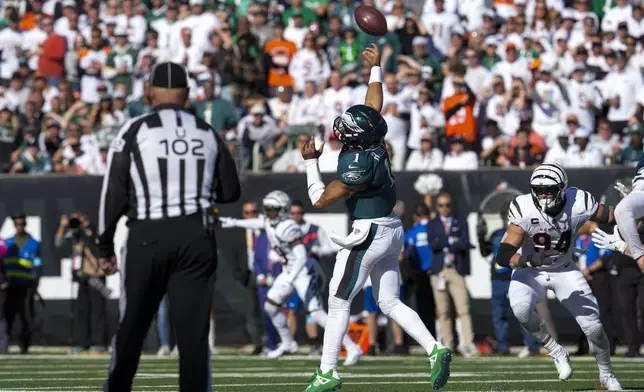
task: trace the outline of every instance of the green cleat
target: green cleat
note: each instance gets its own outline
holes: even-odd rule
[[[333,370],[329,370],[327,373],[323,373],[318,367],[308,381],[310,383],[304,391],[305,392],[330,392],[339,390],[341,388],[342,382],[341,380],[333,377]]]
[[[430,378],[434,390],[437,390],[445,386],[448,380],[450,373],[450,364],[452,360],[452,352],[447,348],[441,348],[437,345],[435,345],[433,350],[428,356],[430,362],[431,372]]]

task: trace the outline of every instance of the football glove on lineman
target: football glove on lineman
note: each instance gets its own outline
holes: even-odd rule
[[[556,250],[547,250],[528,255],[521,255],[518,263],[520,267],[536,267],[547,266],[553,264],[556,259],[562,253]]]

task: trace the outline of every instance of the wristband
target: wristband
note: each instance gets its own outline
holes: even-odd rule
[[[371,69],[369,84],[374,83],[381,83],[382,85],[382,70],[380,66],[373,66]]]
[[[307,179],[308,194],[312,204],[314,205],[321,197],[325,190],[325,186],[321,179],[321,177],[318,166],[318,158],[314,159],[309,159],[305,160],[305,164]]]

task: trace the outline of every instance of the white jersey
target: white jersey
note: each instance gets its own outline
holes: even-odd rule
[[[327,88],[323,93],[322,100],[324,108],[324,124],[327,130],[333,130],[333,123],[336,118],[341,116],[344,112],[347,109],[352,105],[353,99],[353,90],[350,88],[345,86],[337,90],[331,87]]]
[[[274,227],[266,220],[264,226],[273,255],[272,259],[283,264],[283,269],[287,274],[298,273],[303,270],[302,268],[306,262],[306,258],[300,261],[292,250],[291,245],[293,242],[303,238],[304,235],[299,225],[293,219],[284,219]]]
[[[543,267],[537,267],[537,269],[553,270],[563,268],[573,261],[572,257],[573,253],[572,246],[575,242],[579,230],[597,210],[599,204],[590,193],[576,188],[568,188],[564,194],[564,205],[560,213],[553,218],[537,208],[530,194],[520,195],[511,203],[509,211],[509,223],[519,226],[527,233],[520,250],[521,254],[527,255],[536,253],[536,251],[554,249],[562,251],[562,255],[551,265]]]

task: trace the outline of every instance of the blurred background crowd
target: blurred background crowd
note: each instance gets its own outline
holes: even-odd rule
[[[383,37],[370,37],[356,28],[353,12],[358,3],[350,0],[107,0],[7,0],[3,1],[0,40],[0,166],[5,173],[33,173],[104,174],[109,141],[126,121],[149,110],[146,92],[149,75],[154,63],[169,60],[186,65],[192,86],[189,107],[225,137],[241,168],[255,171],[300,172],[304,166],[296,146],[312,135],[328,142],[319,165],[323,172],[334,172],[340,147],[332,132],[333,120],[352,104],[363,102],[369,70],[361,60],[362,49],[374,42],[381,48],[384,77],[384,116],[390,128],[387,137],[394,171],[473,170],[479,167],[526,167],[545,160],[557,161],[570,168],[636,164],[642,157],[644,100],[643,77],[644,12],[638,1],[612,0],[364,0],[386,14],[389,32]]]

